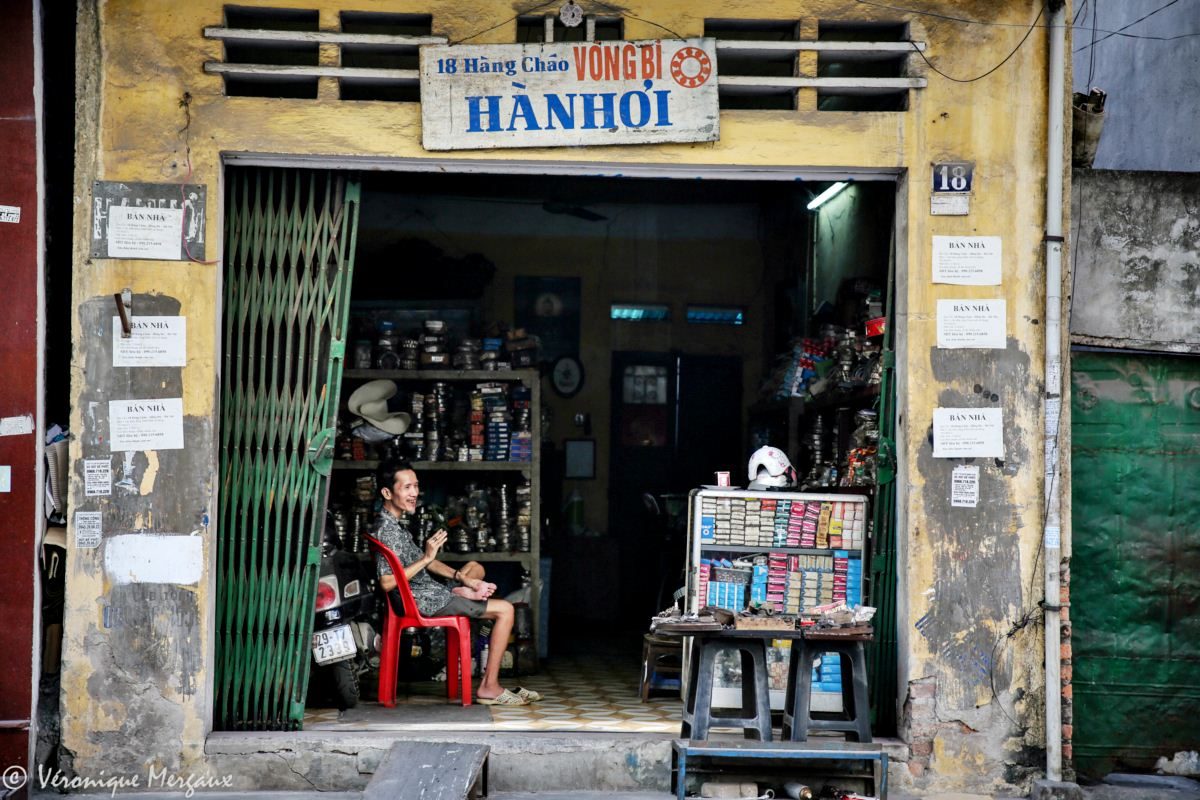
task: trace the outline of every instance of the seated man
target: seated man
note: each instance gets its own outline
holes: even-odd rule
[[[541,698],[536,692],[520,689],[514,692],[501,687],[498,680],[501,663],[514,622],[514,607],[509,601],[490,597],[497,587],[482,580],[483,568],[474,561],[457,570],[437,560],[436,556],[448,538],[444,530],[436,531],[426,542],[423,550],[417,547],[411,534],[401,523],[401,515],[415,513],[419,491],[418,479],[410,462],[397,460],[382,463],[376,476],[383,507],[374,537],[394,552],[402,564],[418,609],[423,617],[460,616],[491,620],[493,624],[484,676],[476,691],[478,702],[485,705],[522,705]],[[396,580],[383,556],[376,556],[380,582],[396,609],[401,605]],[[451,590],[432,576],[457,581],[460,585]]]

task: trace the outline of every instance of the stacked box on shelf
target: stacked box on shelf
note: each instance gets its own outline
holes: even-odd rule
[[[801,525],[801,534],[797,546],[807,548],[815,548],[818,528],[821,515],[821,508],[823,504],[818,502],[810,502],[806,504],[793,504],[803,506],[803,515]]]
[[[787,546],[788,523],[791,505],[791,501],[785,500],[763,500],[763,511],[764,515],[770,514],[770,520],[771,542],[773,546],[782,547]]]
[[[484,394],[477,388],[471,393],[469,419],[468,451],[472,460],[481,460],[486,445]]]
[[[841,658],[839,654],[826,653],[821,656],[819,665],[813,668],[812,685],[813,691],[830,692],[842,692],[841,673]]]
[[[708,605],[727,609],[736,612],[745,608],[747,603],[747,591],[752,575],[751,571],[739,567],[735,568],[731,562],[725,559],[714,559],[711,563],[708,587]]]
[[[833,562],[833,589],[832,602],[841,603],[849,603],[847,595],[848,561],[848,553],[844,551],[835,551]]]
[[[803,527],[806,504],[798,501],[793,501],[790,506],[787,524],[787,529],[786,546],[793,547],[800,547],[803,537]]]
[[[730,498],[718,498],[716,504],[714,530],[714,542],[718,544],[734,544],[732,537],[732,511]]]
[[[823,502],[820,506],[817,529],[815,537],[815,547],[821,549],[829,549],[829,527],[834,504],[829,502]]]
[[[802,613],[811,607],[831,601],[834,589],[833,576],[833,561],[829,556],[817,555],[793,555],[788,557],[789,580],[785,608],[785,613]]]
[[[756,559],[755,563],[752,569],[752,576],[750,588],[750,603],[760,606],[768,603],[768,589],[769,567],[766,559]]]
[[[697,581],[697,589],[698,607],[702,607],[708,604],[709,588],[712,562],[708,559],[701,559],[699,565]]]
[[[485,434],[484,461],[507,461],[509,457],[509,448],[511,435],[510,416],[507,403],[506,388],[503,384],[481,384],[479,388],[482,393],[485,415]]]
[[[767,601],[773,604],[777,611],[784,611],[787,589],[787,573],[788,559],[785,554],[771,552],[768,557]]]
[[[846,602],[851,605],[861,604],[863,601],[862,588],[862,574],[863,562],[861,558],[852,558],[847,558],[847,575]]]
[[[862,549],[865,537],[866,523],[866,504],[861,502],[844,503],[845,508],[844,512],[842,530],[842,546],[848,549]]]

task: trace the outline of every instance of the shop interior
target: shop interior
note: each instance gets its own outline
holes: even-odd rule
[[[685,580],[689,493],[728,472],[733,486],[747,484],[747,459],[759,446],[774,445],[788,454],[806,491],[870,492],[875,476],[848,458],[859,411],[877,408],[880,336],[866,336],[866,322],[886,315],[895,197],[891,181],[757,181],[384,172],[363,174],[342,402],[328,505],[341,543],[360,552],[374,519],[374,464],[393,455],[416,463],[423,503],[411,527],[419,539],[439,526],[451,533],[442,560],[455,566],[478,559],[502,595],[531,606],[518,617],[507,684],[539,688],[548,700],[522,707],[470,710],[499,729],[678,731],[678,676],[665,669],[643,693],[643,638],[652,615],[673,603]],[[360,708],[339,714],[327,697],[311,694],[305,728],[386,726],[404,707],[450,705],[438,672],[445,664],[438,635],[418,634],[402,641],[397,710],[374,707],[375,687],[364,681]],[[363,437],[349,405],[356,389],[380,379],[395,383],[387,411],[409,415],[387,439]],[[531,589],[533,569],[540,571],[539,593]]]

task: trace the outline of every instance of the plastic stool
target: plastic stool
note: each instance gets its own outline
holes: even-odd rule
[[[772,740],[772,730],[766,658],[767,637],[729,637],[696,635],[693,642],[689,667],[689,681],[681,729],[682,737],[694,740],[706,740],[712,727],[727,727],[744,728],[744,738],[756,738],[767,743]],[[742,705],[739,716],[715,716],[712,711],[712,695],[715,673],[715,664],[718,654],[728,650],[740,651],[742,666]]]
[[[782,730],[782,738],[787,741],[806,742],[809,731],[841,731],[855,736],[858,742],[868,743],[872,741],[870,726],[865,653],[862,640],[841,641],[806,637],[792,643]],[[810,708],[811,694],[812,661],[818,654],[835,653],[840,655],[842,664],[841,678],[845,719],[813,719]],[[846,663],[851,667],[847,675]]]
[[[641,702],[646,702],[652,690],[652,680],[654,675],[668,675],[679,676],[682,671],[682,643],[680,639],[652,634],[644,634],[642,655],[643,665],[640,692]]]

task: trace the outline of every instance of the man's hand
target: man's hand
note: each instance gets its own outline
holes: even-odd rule
[[[436,560],[437,555],[447,541],[448,535],[445,530],[438,530],[427,539],[424,546],[424,553],[426,558],[430,560]]]

